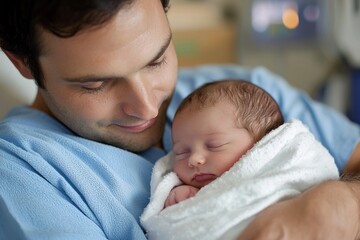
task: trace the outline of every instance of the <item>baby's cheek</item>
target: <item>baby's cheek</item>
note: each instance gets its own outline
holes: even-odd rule
[[[177,174],[181,181],[185,182],[186,183],[188,182],[187,175],[189,172],[187,165],[187,162],[184,160],[178,160],[177,162],[176,160],[173,166],[173,171]]]
[[[173,165],[173,171],[178,175],[180,175],[182,172],[181,167],[182,169],[181,165],[181,161],[180,160],[176,160]]]

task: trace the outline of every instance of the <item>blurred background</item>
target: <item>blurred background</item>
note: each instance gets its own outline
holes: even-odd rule
[[[168,13],[169,21],[172,28],[174,41],[179,60],[180,67],[195,66],[201,64],[238,64],[248,67],[263,66],[280,75],[292,85],[305,91],[313,97],[345,113],[355,121],[360,122],[360,0],[170,0],[171,7]],[[0,118],[13,105],[19,103],[30,103],[35,96],[36,88],[33,81],[24,81],[0,50]]]
[[[355,121],[360,122],[360,75],[358,69],[360,69],[360,0],[171,0],[171,7],[168,14],[173,33],[180,66],[190,66],[209,63],[233,63],[242,65],[247,67],[264,66],[283,77],[292,85],[305,91],[313,97],[345,113]]]

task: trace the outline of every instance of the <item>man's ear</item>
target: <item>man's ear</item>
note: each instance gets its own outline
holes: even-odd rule
[[[13,64],[18,70],[22,76],[28,79],[33,79],[33,76],[29,67],[25,62],[24,59],[8,51],[4,50],[3,51]]]

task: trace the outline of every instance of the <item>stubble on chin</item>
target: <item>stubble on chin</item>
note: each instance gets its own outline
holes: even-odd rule
[[[157,123],[144,131],[140,133],[116,133],[116,131],[110,127],[107,131],[106,130],[98,140],[98,141],[120,148],[132,152],[140,152],[148,149],[155,146],[162,146],[162,138],[164,133],[164,129],[166,120],[165,115],[164,117],[157,119]]]
[[[137,153],[138,152],[144,151],[152,147],[162,147],[162,142],[166,121],[166,111],[170,101],[166,101],[161,108],[158,116],[155,123],[149,128],[139,133],[134,133],[122,132],[121,129],[117,129],[116,125],[110,126],[102,126],[103,130],[99,130],[99,136],[93,136],[93,140],[105,143],[128,151]]]

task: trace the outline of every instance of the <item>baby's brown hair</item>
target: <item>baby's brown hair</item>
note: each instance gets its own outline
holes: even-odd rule
[[[226,80],[217,81],[206,84],[197,89],[184,99],[180,105],[175,115],[177,114],[186,108],[191,107],[195,110],[201,110],[202,108],[214,106],[220,101],[225,101],[235,106],[236,110],[234,114],[234,118],[236,126],[241,126],[249,131],[253,138],[257,141],[271,131],[284,123],[284,119],[278,105],[272,97],[263,89],[249,82],[241,80],[226,79]]]

